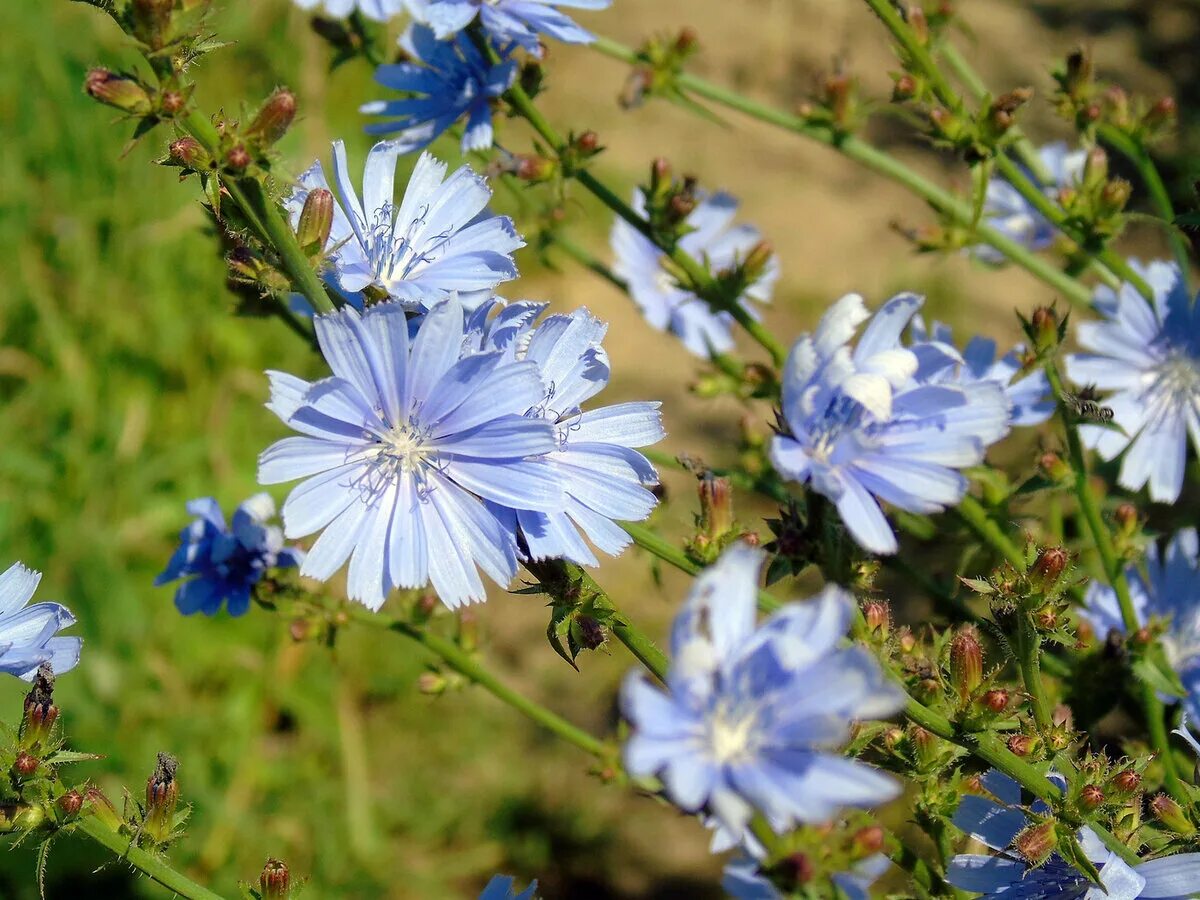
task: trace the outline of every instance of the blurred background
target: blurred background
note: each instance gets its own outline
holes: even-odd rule
[[[158,131],[122,154],[130,130],[80,90],[87,68],[129,61],[122,37],[107,18],[81,3],[0,3],[0,426],[0,569],[18,559],[46,573],[37,598],[67,602],[86,641],[82,665],[60,683],[58,699],[73,745],[107,757],[77,769],[119,799],[123,784],[140,796],[158,749],[178,755],[183,796],[195,806],[188,836],[171,855],[196,878],[229,895],[273,854],[313,881],[306,897],[441,898],[474,896],[493,871],[540,878],[547,898],[716,898],[721,864],[697,822],[597,780],[580,752],[555,742],[479,690],[422,696],[415,684],[430,660],[401,637],[347,630],[333,648],[291,642],[285,621],[257,608],[244,618],[182,618],[173,607],[171,589],[151,587],[186,520],[185,500],[212,494],[228,511],[255,490],[255,455],[285,430],[264,408],[267,367],[317,377],[321,365],[275,320],[233,318],[223,262],[201,211],[196,181],[177,184],[176,170],[153,166],[169,136]],[[933,221],[922,205],[820,146],[739,119],[719,128],[659,101],[627,114],[616,105],[625,69],[584,48],[555,45],[550,50],[544,107],[561,129],[596,129],[607,149],[596,171],[628,192],[656,155],[743,199],[742,219],[756,224],[778,251],[784,274],[765,320],[785,342],[812,326],[833,298],[858,290],[874,305],[900,288],[925,292],[932,316],[1015,342],[1013,312],[1053,299],[1020,271],[988,271],[965,260],[915,256],[890,224]],[[1092,48],[1101,73],[1148,95],[1175,94],[1183,112],[1181,143],[1163,149],[1180,196],[1190,191],[1185,151],[1196,144],[1200,2],[1039,2],[962,2],[967,53],[997,92],[1029,84],[1039,93],[1024,122],[1036,141],[1070,137],[1049,106],[1051,66],[1081,42]],[[872,97],[889,96],[892,53],[865,5],[808,0],[616,0],[611,12],[579,16],[583,24],[631,44],[691,24],[702,42],[694,71],[784,108],[799,104],[838,59]],[[201,108],[237,115],[282,83],[299,95],[301,117],[280,147],[287,168],[297,174],[343,137],[356,172],[369,145],[356,107],[382,95],[361,60],[329,72],[327,49],[288,0],[226,3],[213,22],[231,46],[206,58],[197,76]],[[507,296],[547,299],[563,311],[583,304],[609,322],[614,379],[605,400],[662,399],[669,436],[662,449],[728,462],[743,414],[765,423],[771,411],[690,394],[699,366],[674,340],[648,330],[625,297],[563,257],[556,272],[530,248],[518,258],[524,277]],[[631,661],[622,651],[586,655],[577,675],[547,648],[542,600],[498,592],[477,612],[485,659],[503,676],[597,735],[615,729],[615,688]],[[166,894],[79,841],[63,841],[50,853],[49,897],[160,897]],[[653,636],[660,636],[687,584],[633,550],[599,571],[598,579]],[[884,118],[870,136],[945,183],[965,188],[967,175]],[[569,233],[606,260],[610,217],[587,198],[572,194],[567,205]],[[686,534],[696,507],[691,476],[666,473],[667,501],[656,523],[675,540]],[[37,896],[33,847],[0,854],[0,898]],[[0,684],[0,720],[16,721],[24,688],[10,678]],[[1160,252],[1153,229],[1133,230],[1128,246],[1146,255]],[[527,133],[510,123],[500,138],[513,151],[529,150]],[[769,509],[742,501],[740,518],[759,531]],[[517,214],[521,205],[498,191],[496,207]],[[453,142],[441,142],[438,155],[457,161]]]

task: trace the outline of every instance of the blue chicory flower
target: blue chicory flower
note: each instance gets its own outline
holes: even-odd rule
[[[180,545],[154,583],[159,586],[184,579],[175,592],[175,605],[184,616],[199,612],[212,617],[225,605],[232,617],[245,614],[249,607],[252,589],[269,569],[295,567],[304,557],[298,549],[284,546],[282,533],[278,527],[267,523],[275,516],[274,502],[268,494],[260,493],[244,501],[235,511],[231,524],[227,526],[219,505],[214,498],[198,498],[187,503],[187,512],[196,518],[180,532]]]
[[[297,6],[306,11],[320,7],[330,16],[341,18],[349,17],[353,12],[358,12],[368,19],[378,22],[384,22],[408,10],[411,0],[294,0]]]
[[[479,896],[479,900],[534,900],[536,895],[537,881],[532,881],[525,890],[516,893],[515,880],[512,876],[495,875],[489,882]]]
[[[0,576],[0,671],[31,682],[40,664],[49,663],[55,674],[62,674],[74,668],[79,662],[82,641],[79,637],[59,636],[58,632],[75,624],[76,618],[65,606],[54,602],[40,602],[28,606],[41,579],[41,573],[31,570],[17,561]]]
[[[883,501],[914,513],[935,513],[959,502],[967,489],[967,480],[956,470],[982,462],[986,448],[1008,432],[1009,406],[1000,385],[987,381],[957,384],[922,384],[914,378],[919,367],[916,354],[900,345],[900,335],[923,301],[914,294],[901,294],[888,301],[874,316],[852,352],[847,345],[859,325],[870,317],[860,296],[848,294],[827,311],[814,334],[803,336],[793,347],[783,372],[782,411],[784,430],[773,438],[769,454],[776,468],[785,478],[805,483],[834,503],[849,532],[865,550],[883,555],[897,552],[897,540],[878,502]]]
[[[1137,566],[1131,565],[1126,570],[1139,627],[1145,625],[1151,617],[1168,622],[1160,641],[1169,662],[1188,692],[1183,705],[1192,719],[1200,719],[1200,542],[1195,528],[1185,528],[1174,534],[1162,555],[1154,542],[1147,547],[1145,560],[1146,580]],[[1107,584],[1092,579],[1089,585],[1079,614],[1102,640],[1113,630],[1123,635],[1126,630],[1115,591]],[[1171,702],[1178,698],[1163,696],[1164,701]]]
[[[476,565],[503,586],[516,574],[516,539],[480,499],[508,508],[554,512],[563,509],[566,499],[558,472],[534,459],[559,448],[558,433],[550,422],[524,415],[546,395],[536,361],[508,359],[499,351],[462,355],[465,319],[461,303],[453,296],[431,307],[411,342],[404,307],[392,301],[371,305],[362,315],[350,307],[314,319],[319,345],[334,374],[313,384],[280,372],[270,372],[272,394],[268,407],[301,436],[284,438],[259,457],[259,481],[268,484],[306,479],[290,493],[282,509],[286,535],[292,538],[323,531],[305,558],[301,573],[325,581],[349,558],[349,596],[376,610],[392,587],[419,588],[430,582],[449,608],[486,599]]]
[[[666,330],[679,337],[687,349],[698,356],[707,357],[713,351],[722,353],[733,349],[732,318],[727,312],[714,312],[705,301],[680,287],[664,267],[665,255],[646,237],[621,218],[616,218],[609,240],[615,257],[614,272],[628,283],[630,295],[650,325],[657,330]],[[703,197],[684,222],[688,230],[679,241],[679,248],[694,258],[707,260],[714,272],[730,268],[744,259],[761,239],[761,235],[752,225],[732,225],[739,201],[724,192]],[[778,261],[772,256],[761,277],[747,289],[738,302],[751,313],[756,313],[750,302],[768,303],[779,275]],[[645,215],[645,196],[640,190],[635,190],[632,205],[637,213]]]
[[[370,102],[360,107],[361,113],[388,117],[386,121],[367,124],[366,131],[372,134],[400,133],[395,140],[401,154],[423,149],[465,115],[467,121],[461,142],[462,152],[490,149],[493,145],[492,102],[507,90],[515,78],[516,66],[509,46],[500,50],[501,61],[494,65],[484,59],[467,35],[461,33],[448,41],[439,41],[428,27],[414,24],[404,36],[402,45],[416,61],[382,65],[377,68],[375,78],[380,85],[412,95],[400,100]]]
[[[722,881],[722,889],[736,900],[785,900],[784,895],[759,868],[759,864],[752,855],[744,854],[733,859],[725,866]],[[869,900],[869,888],[890,867],[890,862],[884,854],[877,854],[863,860],[855,865],[852,871],[834,875],[832,880],[846,900]]]
[[[1124,453],[1118,480],[1121,486],[1136,491],[1148,483],[1152,500],[1173,503],[1182,491],[1189,433],[1193,446],[1200,450],[1200,305],[1193,305],[1178,265],[1160,261],[1144,265],[1132,259],[1130,264],[1153,289],[1153,305],[1127,282],[1115,290],[1100,286],[1094,294],[1094,305],[1107,321],[1081,323],[1077,329],[1077,342],[1090,353],[1068,356],[1066,363],[1067,375],[1078,384],[1115,392],[1103,401],[1113,410],[1116,427],[1082,426],[1081,435],[1106,461]]]
[[[515,43],[534,55],[541,56],[540,34],[568,43],[590,43],[596,39],[556,7],[598,10],[608,8],[613,0],[414,0],[414,15],[432,28],[438,39],[447,39],[460,33],[477,18],[484,32],[494,41],[501,44]]]
[[[552,315],[535,325],[546,304],[516,303],[504,307],[500,302],[481,306],[467,323],[468,343],[472,351],[502,351],[506,358],[536,362],[547,392],[525,415],[549,422],[556,430],[557,447],[537,461],[560,477],[566,498],[562,508],[554,510],[496,509],[512,530],[519,528],[531,559],[566,558],[585,566],[599,563],[580,532],[605,553],[617,555],[629,545],[630,537],[615,521],[638,521],[647,518],[658,500],[648,488],[658,484],[657,472],[636,448],[659,442],[664,436],[659,403],[631,402],[583,410],[583,405],[607,386],[611,368],[602,341],[608,327],[583,308],[566,315]]]
[[[446,178],[447,166],[426,153],[419,157],[398,209],[394,204],[394,174],[400,150],[396,142],[382,142],[372,147],[365,166],[361,202],[350,177],[343,141],[334,141],[332,155],[337,200],[327,248],[331,282],[361,309],[363,291],[386,295],[417,311],[457,291],[461,304],[471,309],[489,297],[498,283],[518,277],[512,254],[524,244],[509,217],[494,215],[486,208],[492,194],[485,179],[465,165]],[[294,226],[298,223],[305,201],[312,190],[329,187],[320,161],[303,174],[287,205]]]
[[[1098,869],[1103,887],[1091,884],[1084,875],[1055,852],[1042,866],[1033,867],[1011,848],[1014,839],[1030,823],[1021,805],[1021,787],[1009,777],[992,769],[981,779],[991,797],[968,795],[963,798],[954,817],[954,825],[997,852],[993,855],[961,854],[951,859],[946,880],[956,887],[1004,900],[1139,900],[1184,900],[1193,896],[1200,885],[1200,853],[1178,854],[1131,866],[1107,848],[1090,828],[1082,828],[1078,835],[1081,848]],[[1046,806],[1039,801],[1033,807],[1044,813]]]
[[[909,346],[919,360],[915,380],[924,384],[968,385],[983,382],[996,383],[1002,388],[1010,406],[1010,424],[1014,426],[1031,426],[1040,424],[1053,416],[1055,405],[1045,373],[1039,366],[1030,372],[1022,374],[1023,366],[1020,358],[1024,348],[1019,345],[999,359],[995,340],[979,336],[972,337],[961,353],[955,348],[950,327],[936,320],[928,330],[919,316],[915,316],[911,328],[913,343]]]
[[[1051,246],[1058,235],[1056,227],[1028,202],[1019,191],[1000,175],[994,175],[987,184],[983,214],[986,223],[1029,250],[1042,250]],[[1079,185],[1088,153],[1082,150],[1071,151],[1064,142],[1056,142],[1040,147],[1038,154],[1044,167],[1050,175],[1050,184],[1042,186],[1046,196],[1057,203],[1057,193],[1062,189]],[[990,245],[980,244],[971,248],[972,255],[993,265],[1006,262],[1006,257]],[[1036,183],[1038,179],[1022,167],[1023,171]]]
[[[799,823],[825,823],[845,806],[875,806],[899,794],[897,782],[867,764],[830,752],[848,738],[853,720],[888,716],[903,706],[904,692],[888,681],[874,657],[860,646],[841,647],[853,609],[853,599],[841,588],[829,586],[809,602],[789,604],[756,626],[757,585],[765,554],[744,544],[735,544],[697,579],[673,625],[670,638],[672,661],[665,694],[637,671],[623,684],[621,706],[634,731],[623,753],[628,772],[635,777],[660,776],[670,799],[687,812],[705,811],[727,842],[746,843],[754,810],[762,812],[774,830],[781,833]]]

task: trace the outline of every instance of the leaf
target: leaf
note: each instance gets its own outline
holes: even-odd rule
[[[1200,227],[1200,211],[1192,211],[1194,212],[1185,213],[1178,216],[1174,219],[1175,224],[1185,227]]]
[[[45,758],[45,762],[49,765],[55,766],[80,762],[100,760],[105,758],[105,755],[73,751],[59,750]]]
[[[975,592],[983,595],[987,595],[995,593],[995,589],[989,582],[984,579],[958,576],[960,582]]]
[[[53,836],[42,842],[38,849],[37,864],[37,881],[39,893],[41,900],[46,900],[45,881],[45,877],[50,849],[53,841]]]
[[[1158,692],[1177,697],[1185,697],[1187,693],[1177,675],[1161,662],[1144,657],[1134,661],[1132,668],[1134,676],[1140,681],[1148,685]]]

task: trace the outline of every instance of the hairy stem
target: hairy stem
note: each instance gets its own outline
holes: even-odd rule
[[[93,816],[84,816],[72,828],[73,833],[81,834],[111,851],[120,859],[136,869],[177,896],[186,900],[227,900],[223,896],[195,883],[172,867],[165,857],[145,851],[133,845],[129,836],[114,831]]]
[[[1025,555],[1011,540],[994,520],[989,517],[986,510],[978,500],[969,494],[964,496],[961,502],[955,509],[957,515],[982,542],[1019,570],[1023,572],[1026,566]]]

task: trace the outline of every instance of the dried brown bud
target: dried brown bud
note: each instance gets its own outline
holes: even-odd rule
[[[151,838],[158,843],[165,843],[170,836],[174,825],[174,814],[179,794],[179,788],[177,779],[178,761],[168,753],[160,752],[157,756],[156,768],[147,781],[146,792],[146,816],[144,828]]]
[[[712,540],[720,539],[732,530],[734,521],[731,483],[728,478],[720,477],[706,471],[698,478],[698,490],[700,505],[700,523],[705,536]]]
[[[863,605],[863,612],[868,630],[884,639],[888,636],[891,621],[890,606],[886,601],[876,600],[868,600]]]
[[[680,31],[675,41],[675,48],[678,52],[685,53],[689,52],[698,44],[698,33],[692,26],[684,26]]]
[[[790,855],[778,864],[778,868],[786,883],[797,886],[801,886],[811,881],[815,873],[814,865],[807,855],[798,852]]]

